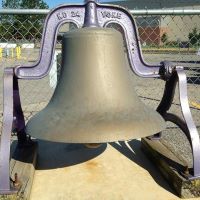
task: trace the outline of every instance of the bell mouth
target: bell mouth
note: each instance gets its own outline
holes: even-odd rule
[[[86,147],[92,149],[98,148],[103,144],[99,143],[87,143],[83,145]]]

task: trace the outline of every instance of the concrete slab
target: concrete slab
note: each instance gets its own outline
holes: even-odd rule
[[[173,191],[172,191],[159,172],[143,153],[140,149],[141,142],[137,140],[134,140],[129,142],[111,143],[113,144],[103,145],[97,149],[87,149],[84,145],[62,144],[50,142],[39,141],[39,149],[38,164],[34,180],[31,196],[30,200],[94,200],[157,200],[177,200],[179,199]]]

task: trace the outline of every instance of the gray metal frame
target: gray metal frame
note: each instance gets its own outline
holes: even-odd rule
[[[16,190],[12,189],[10,189],[10,173],[8,167],[9,167],[10,157],[10,145],[11,137],[13,122],[13,95],[13,68],[6,68],[4,72],[4,89],[3,87],[4,95],[4,102],[6,102],[3,106],[4,113],[5,113],[3,117],[3,130],[1,136],[0,157],[0,189],[2,194],[11,194],[17,192]]]
[[[105,27],[112,23],[118,24],[123,28],[127,46],[129,61],[134,73],[141,77],[149,77],[153,78],[157,77],[163,79],[166,83],[165,91],[161,102],[157,110],[167,121],[171,121],[177,124],[181,128],[188,138],[191,144],[193,152],[193,173],[186,178],[193,179],[200,178],[200,142],[198,133],[193,121],[188,102],[186,76],[182,67],[175,66],[171,63],[164,62],[154,66],[145,63],[142,56],[140,45],[138,41],[138,37],[137,28],[130,12],[123,8],[118,6],[96,4],[98,3],[94,0],[86,0],[84,5],[63,5],[52,10],[48,15],[46,19],[43,34],[40,55],[38,62],[32,66],[18,66],[14,68],[9,68],[5,70],[4,77],[4,103],[3,126],[3,130],[1,138],[0,157],[0,194],[10,194],[16,192],[16,190],[12,190],[10,186],[9,168],[10,146],[11,133],[14,127],[17,132],[19,147],[23,148],[32,145],[25,132],[25,124],[23,114],[21,107],[18,84],[18,79],[39,79],[44,77],[49,73],[55,48],[56,36],[59,28],[63,23],[72,22],[76,24],[78,28],[89,26],[96,27],[94,26]],[[179,89],[182,112],[185,120],[181,122],[177,116],[167,113],[172,103],[177,80],[179,83]],[[153,139],[160,139],[161,133],[150,138]]]

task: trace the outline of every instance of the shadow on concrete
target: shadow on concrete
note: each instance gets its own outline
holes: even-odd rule
[[[133,140],[128,142],[128,146],[125,142],[114,143],[110,143],[111,146],[113,147],[129,159],[137,164],[149,172],[152,177],[158,185],[159,185],[168,191],[175,195],[177,195],[170,187],[169,185],[164,179],[159,171],[151,162],[141,150],[141,142],[137,140]]]
[[[39,140],[38,143],[39,143],[38,160],[36,168],[37,170],[41,170],[52,169],[61,168],[78,164],[85,162],[98,156],[106,150],[107,144],[103,144],[99,147],[94,149],[88,148],[85,145],[81,144],[73,144],[63,143],[51,142]]]

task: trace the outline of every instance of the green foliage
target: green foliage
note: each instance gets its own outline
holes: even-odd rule
[[[167,33],[163,33],[162,37],[161,38],[162,43],[164,43],[164,44],[168,41],[168,37]]]
[[[16,8],[20,8],[20,4],[21,0],[3,0],[2,3],[2,7],[5,8],[10,8],[15,9]]]
[[[16,8],[20,9],[18,8],[29,9],[33,8],[36,9],[47,9],[48,7],[48,5],[42,0],[3,0],[2,3],[2,7],[5,8]]]
[[[195,45],[199,45],[200,43],[200,32],[198,32],[196,27],[191,31],[193,32],[190,32],[188,36],[190,43],[190,44]]]
[[[28,9],[28,8],[31,9],[29,8],[40,9],[47,9],[48,7],[48,5],[42,0],[22,0],[21,4],[21,8]]]
[[[178,41],[167,41],[165,44],[166,47],[173,47],[171,48],[175,47],[179,47],[180,46],[180,42]]]
[[[41,34],[43,27],[43,23],[45,16],[43,15],[4,15],[0,17],[0,35],[1,41],[7,41],[20,39],[21,40],[36,40],[41,38]],[[3,9],[4,8],[9,8],[28,9],[48,9],[48,5],[42,0],[6,0],[2,2]]]

